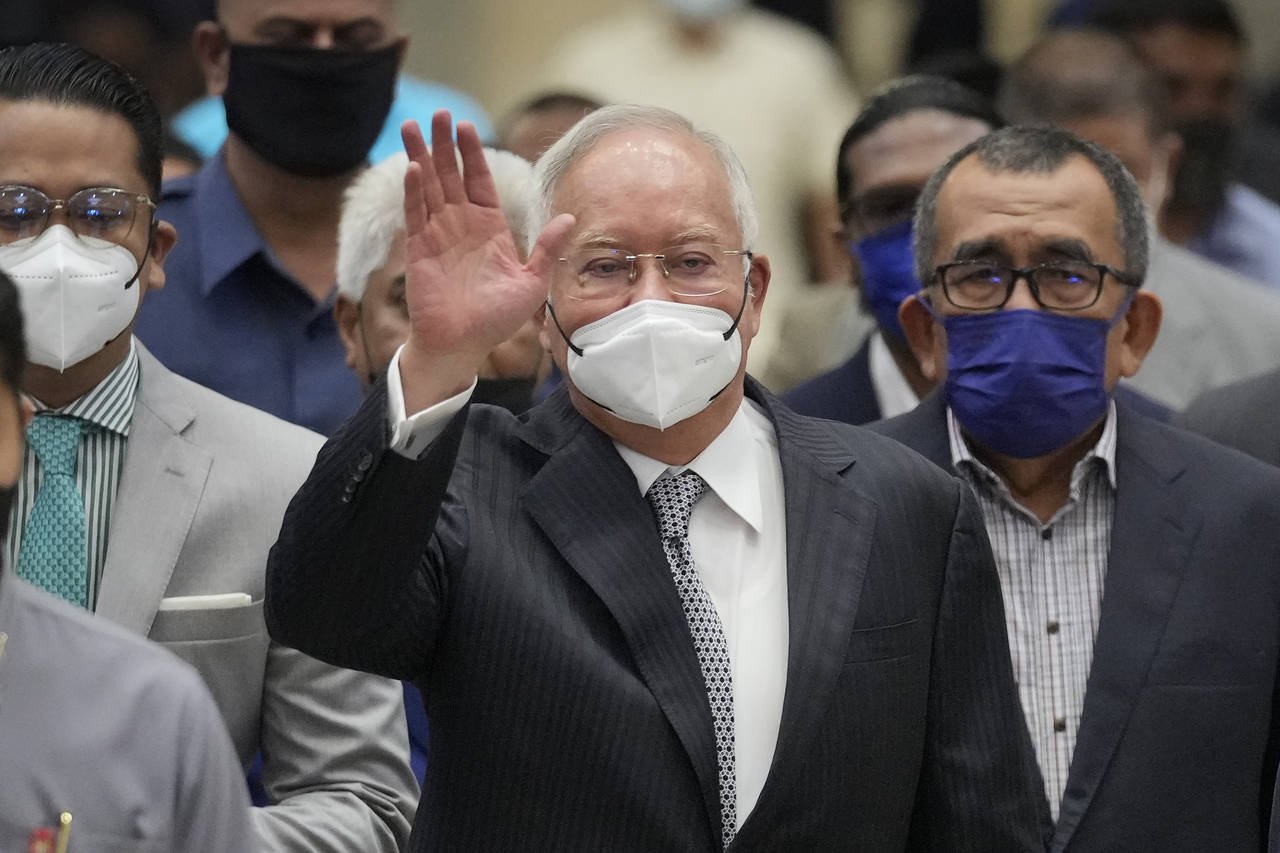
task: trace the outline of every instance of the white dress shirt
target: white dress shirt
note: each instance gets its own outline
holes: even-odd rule
[[[633,472],[642,496],[657,479],[691,469],[704,479],[709,489],[693,508],[689,536],[698,575],[716,607],[724,629],[733,672],[737,814],[739,828],[756,803],[763,788],[775,750],[785,691],[788,650],[785,513],[782,472],[773,425],[757,405],[747,399],[721,434],[686,466],[669,466],[615,442],[619,454]],[[449,418],[465,406],[473,388],[411,416],[406,413],[396,354],[389,367],[388,386],[391,450],[415,459],[442,431]]]
[[[919,397],[909,384],[895,360],[879,330],[873,330],[868,339],[868,369],[873,388],[882,418],[895,417],[916,408],[920,401]]]

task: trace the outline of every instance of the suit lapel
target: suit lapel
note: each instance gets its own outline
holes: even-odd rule
[[[1201,522],[1200,514],[1172,485],[1185,467],[1174,450],[1166,447],[1163,434],[1130,410],[1121,407],[1118,414],[1117,485],[1115,511],[1100,622],[1082,712],[1082,718],[1052,847],[1053,851],[1065,850],[1086,812],[1120,740],[1165,631],[1167,619],[1187,565],[1190,549]]]
[[[685,749],[702,790],[707,816],[716,838],[720,832],[720,813],[717,763],[710,707],[690,632],[657,532],[656,523],[631,471],[606,436],[574,414],[564,393],[540,407],[528,434],[536,434],[548,419],[560,419],[560,431],[570,433],[558,447],[548,447],[544,436],[529,441],[551,455],[543,467],[532,479],[521,498],[522,505],[616,620],[642,676]]]
[[[182,431],[196,418],[193,410],[176,396],[171,374],[139,344],[141,379],[121,478],[114,505],[97,613],[139,635],[148,635],[159,603],[167,587],[199,503],[213,461],[208,454],[181,438]]]
[[[745,845],[756,828],[772,824],[776,807],[784,798],[776,794],[794,787],[821,726],[845,660],[869,558],[876,520],[875,505],[839,476],[855,462],[851,451],[821,422],[799,417],[751,384],[748,393],[766,406],[776,428],[783,476],[786,520],[788,611],[788,661],[783,708],[773,762],[759,801],[738,835]]]

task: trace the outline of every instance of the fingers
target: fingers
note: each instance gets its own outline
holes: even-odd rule
[[[466,195],[473,203],[488,207],[500,207],[500,200],[486,160],[484,156],[483,146],[478,133],[473,124],[463,121],[457,125],[457,145],[463,161],[463,177]]]
[[[571,214],[564,213],[557,216],[544,228],[530,253],[526,268],[540,278],[546,278],[567,244],[569,236],[576,224],[576,218]]]
[[[418,162],[412,160],[407,167],[404,182],[404,211],[406,227],[406,233],[410,238],[426,229],[428,217],[428,210],[423,194],[422,168]]]
[[[454,141],[451,114],[446,110],[439,110],[433,114],[431,125],[432,147],[432,159],[445,202],[453,204],[462,203],[467,199],[458,164]]]

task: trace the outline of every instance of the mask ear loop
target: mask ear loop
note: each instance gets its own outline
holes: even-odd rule
[[[158,222],[153,216],[150,223],[148,241],[143,256],[138,265],[136,272],[123,286],[126,291],[138,281],[142,270],[149,256],[155,238],[158,230]]]
[[[743,296],[737,314],[730,327],[723,335],[725,341],[728,342],[739,326],[745,310],[746,301],[751,292],[751,288],[748,269],[743,278]],[[545,303],[553,322],[569,349],[577,356],[581,358],[584,354],[584,350],[573,343],[560,324],[549,296]],[[752,255],[748,252],[745,256],[749,264]]]

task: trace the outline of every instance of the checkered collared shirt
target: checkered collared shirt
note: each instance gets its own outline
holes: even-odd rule
[[[1046,524],[1017,502],[1000,478],[972,454],[950,409],[946,411],[953,467],[977,495],[995,555],[1003,597],[1012,664],[1024,714],[1037,755],[1053,817],[1056,822],[1076,740],[1100,616],[1115,503],[1116,408],[1111,403],[1099,442],[1073,467],[1068,500]]]

